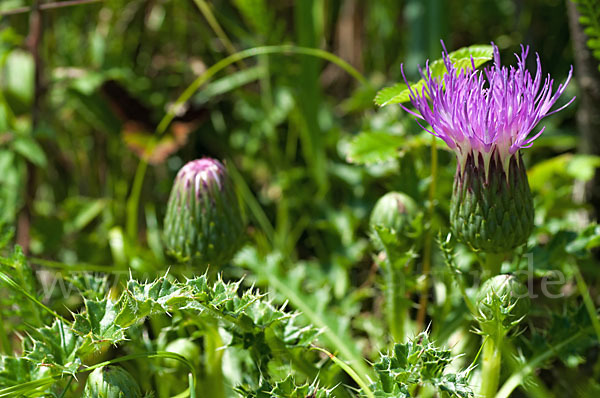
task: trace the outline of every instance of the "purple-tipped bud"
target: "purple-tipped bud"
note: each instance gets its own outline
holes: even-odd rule
[[[490,252],[505,252],[525,243],[533,227],[533,205],[526,174],[519,150],[530,147],[544,129],[532,135],[532,131],[543,118],[561,110],[573,101],[554,111],[549,111],[564,91],[572,76],[572,67],[565,82],[553,90],[554,80],[549,77],[543,78],[539,56],[536,56],[537,70],[534,76],[524,67],[529,48],[523,47],[516,67],[501,66],[498,48],[492,43],[494,55],[494,64],[483,71],[475,70],[473,62],[471,66],[460,70],[455,67],[448,53],[444,50],[443,56],[446,72],[441,78],[433,77],[428,64],[421,74],[425,84],[422,90],[411,90],[410,98],[418,114],[402,106],[408,112],[417,118],[417,122],[427,131],[440,138],[456,153],[458,163],[451,208],[451,223],[454,231],[462,241],[474,249]],[[421,120],[431,125],[431,130],[420,124]]]
[[[178,172],[171,192],[164,224],[164,233],[168,252],[182,262],[192,260],[205,264],[219,265],[229,260],[240,245],[245,226],[236,194],[226,168],[219,161],[209,158],[202,158],[188,163]]]

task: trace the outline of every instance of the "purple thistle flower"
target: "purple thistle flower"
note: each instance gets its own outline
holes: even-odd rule
[[[520,149],[530,147],[535,139],[544,132],[544,127],[535,136],[529,136],[535,126],[545,117],[562,110],[573,101],[575,97],[562,107],[550,112],[550,109],[563,93],[572,76],[572,66],[565,82],[559,85],[553,95],[553,79],[548,75],[542,83],[542,73],[539,55],[536,54],[537,70],[534,78],[524,65],[530,48],[521,46],[522,50],[520,58],[516,53],[517,67],[506,67],[501,65],[498,47],[492,43],[495,64],[482,70],[476,70],[471,58],[472,69],[468,68],[456,70],[442,41],[444,62],[447,72],[440,78],[432,77],[428,62],[424,71],[419,67],[419,71],[425,83],[421,91],[411,89],[402,70],[402,75],[410,91],[410,99],[418,113],[412,111],[401,105],[403,109],[417,118],[417,123],[425,130],[444,141],[456,153],[460,169],[464,170],[468,155],[472,154],[476,160],[482,154],[487,176],[491,159],[496,153],[507,174],[510,157]],[[428,129],[422,125],[419,119],[429,123],[433,130]]]

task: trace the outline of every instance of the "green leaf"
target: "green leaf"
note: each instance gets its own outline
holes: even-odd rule
[[[78,232],[84,228],[97,217],[99,216],[106,207],[107,203],[107,200],[82,197],[72,197],[65,200],[63,208],[67,214],[64,227],[66,233],[70,234]]]
[[[128,283],[127,288],[123,293],[119,301],[118,305],[121,309],[119,313],[115,319],[115,323],[121,327],[126,328],[150,315],[160,313],[166,313],[173,309],[185,304],[192,299],[192,295],[188,291],[186,287],[174,282],[168,281],[166,275],[148,284],[142,284],[132,279]]]
[[[346,160],[349,162],[357,164],[370,164],[382,162],[395,158],[398,154],[398,149],[404,145],[406,140],[403,136],[395,135],[384,132],[362,132],[350,142]]]
[[[394,86],[386,87],[377,92],[375,98],[375,102],[378,106],[382,107],[391,104],[402,103],[410,101],[408,86],[404,83],[396,83]]]
[[[117,325],[115,321],[120,311],[120,307],[110,299],[106,298],[99,301],[85,300],[85,312],[81,314],[75,314],[73,328],[74,332],[85,338],[85,343],[80,347],[79,352],[81,356],[94,352],[101,346],[111,344],[113,345],[125,340],[125,330],[121,327]]]
[[[193,97],[193,102],[198,105],[206,103],[212,98],[216,96],[221,95],[259,79],[266,75],[266,69],[262,66],[257,66],[236,72],[207,85]]]
[[[476,69],[493,58],[493,49],[491,45],[472,45],[474,46],[465,47],[450,53],[449,57],[459,73],[463,69],[468,69],[472,68],[471,56]],[[375,103],[381,107],[392,104],[404,103],[410,101],[410,90],[404,83],[397,83],[396,85],[382,89],[377,94],[375,98]],[[439,59],[430,63],[431,76],[437,78],[441,78],[447,71],[443,59]],[[415,83],[410,85],[411,90],[421,92],[426,82],[422,79]]]
[[[266,0],[233,0],[234,4],[242,15],[246,23],[252,27],[256,32],[266,38],[274,27],[273,14],[273,9],[267,5]]]
[[[569,253],[574,254],[581,258],[589,256],[590,250],[600,246],[600,226],[594,223],[587,226],[584,230],[580,232],[574,240],[570,242],[566,245],[565,250]]]
[[[308,383],[301,384],[297,383],[294,376],[290,375],[283,380],[275,382],[274,385],[265,381],[259,388],[253,389],[247,386],[241,386],[236,388],[235,390],[241,397],[250,398],[275,397],[298,398],[303,398],[307,397],[316,398],[326,398],[334,396],[332,393],[334,389],[319,388],[316,381],[309,385]]]
[[[541,190],[548,182],[552,181],[557,177],[566,177],[570,179],[576,179],[584,181],[589,181],[593,176],[596,168],[600,167],[600,157],[596,156],[579,154],[575,155],[567,153],[540,162],[533,166],[528,172],[529,181],[530,185],[533,190]]]
[[[30,333],[33,344],[33,348],[24,357],[38,366],[44,366],[56,373],[62,373],[74,375],[82,363],[77,354],[82,338],[74,333],[69,326],[59,320],[55,320],[52,326],[34,330]]]
[[[440,395],[461,398],[470,398],[475,397],[468,384],[468,376],[470,369],[456,373],[447,370],[453,359],[450,349],[439,349],[429,338],[427,334],[422,333],[405,344],[396,344],[391,353],[382,355],[380,360],[374,366],[379,380],[371,388],[375,391],[375,395],[379,397],[410,397],[409,391],[420,385],[427,384],[448,395]]]
[[[49,368],[41,366],[37,366],[27,359],[23,357],[18,357],[0,356],[0,397],[6,397],[8,396],[12,397],[16,396],[21,397],[33,397],[37,398],[45,395],[33,389],[22,390],[19,392],[14,391],[14,387],[19,387],[29,382],[42,379],[52,372]],[[13,393],[3,394],[3,389],[10,389],[13,388]],[[48,382],[41,382],[38,387],[43,387],[49,384]]]
[[[37,142],[33,138],[26,136],[18,136],[12,143],[12,147],[15,152],[19,154],[32,163],[39,167],[45,167],[47,163],[46,157],[44,152]]]
[[[15,113],[19,114],[28,112],[32,102],[34,93],[34,79],[35,67],[33,58],[30,52],[19,50],[12,50],[7,57],[0,78],[0,85],[8,102],[9,102]]]
[[[85,272],[78,272],[76,273],[65,275],[65,281],[69,282],[73,287],[77,289],[82,296],[94,300],[100,300],[108,294],[110,286],[108,278],[106,275],[96,275]]]
[[[592,179],[597,168],[600,167],[600,156],[584,155],[574,155],[570,161],[567,166],[566,171],[568,175],[578,180],[585,181],[589,181]]]
[[[586,43],[596,58],[600,61],[600,2],[592,0],[572,0],[572,2],[576,4],[577,9],[580,15],[579,22],[584,28],[584,33],[589,39]],[[598,67],[600,71],[600,65]]]

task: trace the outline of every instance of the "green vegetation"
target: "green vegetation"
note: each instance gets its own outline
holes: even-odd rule
[[[521,183],[529,183],[535,211],[533,233],[528,226],[497,251],[475,226],[462,229],[450,222],[456,157],[441,140],[423,131],[399,104],[410,108],[410,92],[428,87],[418,70],[428,60],[432,78],[440,79],[448,72],[441,58],[443,39],[453,66],[467,74],[492,64],[492,42],[499,47],[503,65],[514,65],[522,43],[531,47],[527,67],[535,73],[534,53],[539,53],[544,78],[549,72],[557,85],[564,82],[573,59],[564,1],[318,0],[273,1],[259,0],[117,0],[64,2],[7,0],[0,2],[0,397],[109,397],[128,396],[229,398],[234,397],[421,397],[595,397],[600,394],[599,227],[584,194],[600,165],[600,153],[579,154],[578,101],[540,122],[546,131],[522,154]],[[205,157],[220,160],[226,167],[226,180],[216,178],[202,185],[206,191],[186,191],[184,184],[173,186],[178,171],[188,162]],[[600,2],[577,0],[591,53],[598,55]],[[516,208],[509,191],[497,196],[482,186],[478,198],[487,205],[501,195],[507,215]],[[573,79],[552,109],[557,109],[579,94],[581,81]],[[482,240],[488,254],[473,250],[471,238]],[[515,298],[510,291],[525,289],[525,298]],[[468,203],[460,213],[472,214]]]

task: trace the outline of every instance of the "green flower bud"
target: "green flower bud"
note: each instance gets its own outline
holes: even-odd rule
[[[236,194],[232,183],[226,169],[219,161],[208,158],[202,158],[188,163],[179,171],[173,185],[168,204],[164,225],[164,233],[168,252],[182,262],[193,260],[203,264],[210,264],[219,265],[229,260],[240,246],[245,226]]]
[[[89,375],[82,398],[141,398],[142,396],[139,386],[130,374],[122,368],[117,366],[106,366],[96,369]]]
[[[529,310],[530,306],[530,300],[527,287],[514,276],[503,274],[488,279],[480,288],[477,298],[477,306],[480,317],[479,322],[482,327],[482,331],[488,334],[496,333],[498,330],[502,330],[506,333],[515,326],[525,317]]]
[[[175,353],[180,355],[187,359],[191,364],[196,365],[198,364],[201,356],[200,350],[197,344],[187,338],[179,338],[171,342],[165,347],[165,351]],[[180,361],[170,358],[166,358],[164,361],[165,366],[172,368],[181,368],[185,365]]]
[[[418,210],[417,206],[413,199],[405,194],[400,192],[389,192],[380,198],[376,203],[372,211],[369,224],[371,229],[374,230],[376,226],[381,226],[393,231],[401,233],[405,231],[415,216]]]
[[[474,250],[495,253],[507,252],[525,243],[533,230],[534,224],[534,208],[525,168],[520,154],[515,154],[504,164],[496,154],[492,153],[487,160],[480,153],[476,160],[472,154],[468,155],[463,166],[459,165],[455,177],[450,212],[451,227],[458,238]]]

